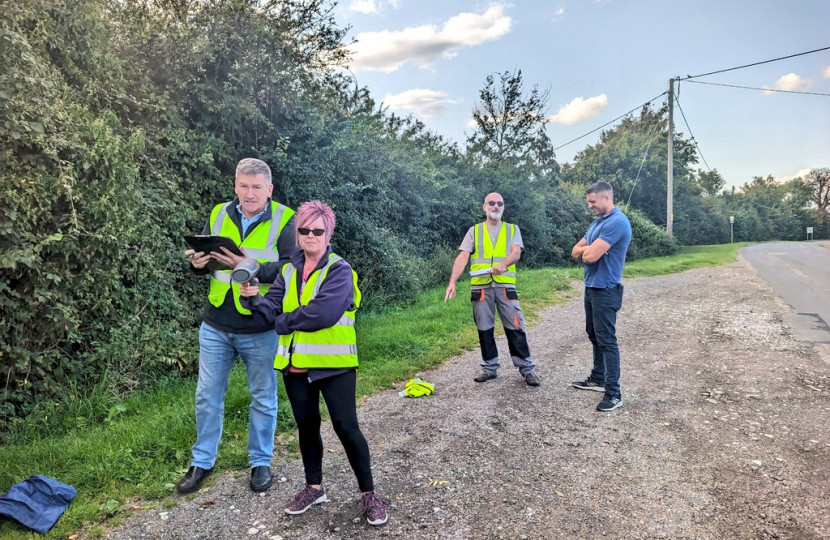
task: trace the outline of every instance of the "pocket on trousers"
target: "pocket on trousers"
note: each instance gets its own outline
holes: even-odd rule
[[[615,311],[619,311],[622,307],[623,293],[624,289],[622,284],[619,284],[616,288],[610,291],[610,302],[612,306]]]
[[[518,300],[519,298],[516,289],[505,289],[505,295],[508,300]]]
[[[471,302],[480,302],[484,300],[485,296],[485,291],[484,289],[480,289],[478,290],[472,290],[471,293]]]

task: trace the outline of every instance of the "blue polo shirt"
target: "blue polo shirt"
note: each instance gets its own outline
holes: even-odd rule
[[[601,288],[611,288],[621,283],[622,273],[626,254],[632,235],[631,224],[625,215],[616,206],[609,214],[597,217],[590,226],[585,236],[588,246],[600,238],[612,246],[596,263],[584,265],[584,281],[586,287]]]

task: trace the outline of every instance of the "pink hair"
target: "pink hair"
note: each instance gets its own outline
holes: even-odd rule
[[[318,218],[322,218],[326,232],[326,242],[329,244],[335,227],[336,221],[334,211],[325,203],[318,200],[314,200],[303,203],[296,212],[295,217],[295,224],[297,228],[306,226]],[[296,236],[299,237],[298,231]]]

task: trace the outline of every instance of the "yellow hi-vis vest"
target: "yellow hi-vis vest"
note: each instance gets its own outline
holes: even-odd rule
[[[271,200],[272,217],[268,222],[255,227],[253,231],[242,240],[239,229],[228,215],[228,209],[232,202],[216,205],[210,215],[211,234],[230,238],[239,246],[245,249],[245,253],[261,263],[276,262],[281,258],[276,246],[281,232],[294,213],[292,209]],[[244,315],[250,315],[251,311],[241,306],[239,293],[240,285],[231,282],[230,275],[232,270],[215,270],[210,276],[209,300],[214,307],[220,307],[224,302],[229,289],[233,289],[233,298],[237,311]],[[263,296],[272,284],[260,282],[259,287],[260,292]]]
[[[482,270],[492,267],[501,262],[506,258],[512,245],[512,240],[515,230],[515,225],[503,222],[496,242],[494,246],[489,234],[485,221],[474,226],[474,240],[475,250],[472,255],[470,271]],[[480,276],[471,277],[471,285],[484,285],[493,281],[504,284],[515,284],[517,280],[516,267],[514,263],[506,269],[508,270],[500,275],[492,274],[487,274]]]
[[[355,311],[360,305],[361,293],[357,284],[357,273],[352,270],[354,292],[353,301],[355,310],[346,311],[335,325],[315,331],[295,331],[287,335],[281,335],[274,364],[275,369],[283,370],[288,364],[290,360],[294,367],[303,369],[314,368],[345,368],[358,366],[358,360],[355,327]],[[309,304],[316,296],[332,265],[343,259],[339,256],[332,253],[324,267],[315,271],[309,276],[303,289],[302,296],[298,303],[298,282],[301,277],[292,263],[284,265],[282,273],[286,284],[282,307],[285,314]]]

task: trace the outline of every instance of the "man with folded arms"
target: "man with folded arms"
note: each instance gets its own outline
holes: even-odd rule
[[[251,471],[250,487],[254,491],[266,491],[273,481],[270,469],[276,425],[277,405],[276,375],[273,366],[279,337],[272,325],[255,322],[251,312],[240,304],[240,285],[230,281],[230,272],[243,258],[222,247],[222,253],[185,251],[194,275],[210,275],[210,287],[199,335],[200,350],[198,379],[195,402],[197,438],[192,450],[191,466],[177,485],[178,493],[191,493],[198,490],[204,478],[211,472],[216,460],[223,427],[224,405],[230,371],[238,355],[246,367],[250,395],[248,452]],[[293,210],[271,199],[273,189],[271,171],[267,164],[257,159],[245,158],[238,163],[235,179],[236,200],[215,206],[202,233],[229,237],[249,256],[261,263],[257,278],[264,295],[296,246]],[[207,266],[212,259],[218,263],[218,268],[211,272]]]
[[[487,195],[483,204],[486,220],[469,229],[459,249],[459,253],[454,263],[445,296],[445,302],[456,295],[456,283],[471,259],[471,297],[474,318],[478,331],[482,357],[482,371],[473,379],[480,383],[496,378],[500,363],[494,332],[496,310],[500,316],[505,332],[512,361],[529,386],[540,386],[540,380],[536,373],[527,341],[525,323],[516,291],[516,264],[521,256],[523,245],[519,226],[502,221],[504,201],[501,195],[495,192]]]
[[[572,249],[572,257],[584,265],[584,306],[586,317],[586,330],[593,349],[593,365],[590,375],[584,380],[571,383],[577,389],[604,392],[604,397],[597,406],[597,411],[610,412],[622,406],[622,396],[619,382],[620,374],[620,357],[616,334],[616,315],[622,304],[623,294],[622,275],[626,254],[632,235],[630,222],[623,212],[613,204],[613,187],[605,181],[599,181],[586,190],[587,204],[595,218],[585,235]]]

